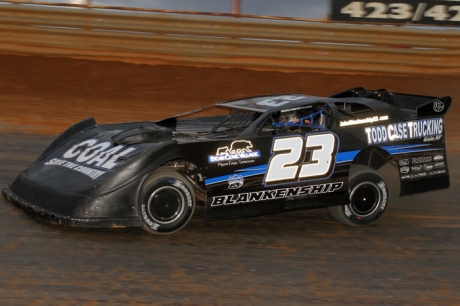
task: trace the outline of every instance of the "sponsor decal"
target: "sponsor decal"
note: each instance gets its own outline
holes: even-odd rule
[[[85,175],[89,177],[94,180],[105,173],[105,171],[98,170],[88,167],[84,166],[68,161],[57,158],[54,158],[44,164],[47,165],[55,165],[64,167],[76,171]]]
[[[235,175],[230,176],[228,180],[229,187],[227,188],[232,189],[236,189],[240,188],[243,184],[244,183],[244,179],[243,176],[237,174],[233,174]]]
[[[428,142],[437,141],[441,139],[442,137],[442,135],[437,135],[439,136],[429,136],[424,138],[423,142]]]
[[[443,130],[443,118],[431,118],[429,119],[425,119],[395,123],[391,123],[387,125],[383,125],[368,127],[364,129],[369,144],[374,144],[405,140],[429,137],[432,136],[442,136]]]
[[[294,95],[283,95],[281,96],[277,96],[268,98],[256,103],[258,105],[273,107],[277,107],[291,102],[292,101],[296,101],[305,98],[304,96]]]
[[[444,169],[440,170],[437,170],[429,172],[429,175],[433,175],[444,174],[446,173],[446,170]]]
[[[430,156],[426,156],[422,157],[412,158],[412,164],[419,164],[423,163],[430,162],[432,161],[432,157]]]
[[[422,167],[423,169],[422,165],[416,165],[411,167],[413,173],[414,172],[418,172],[422,171]]]
[[[401,159],[403,160],[399,160],[399,166],[405,166],[409,165],[409,159]]]
[[[411,169],[407,166],[403,166],[405,167],[401,167],[400,170],[401,173],[408,173],[410,170]]]
[[[213,197],[211,205],[213,207],[238,204],[249,203],[272,200],[287,199],[304,196],[331,193],[335,192],[341,189],[343,185],[343,182],[339,182],[335,183],[330,183],[315,185],[293,187],[269,190],[255,192],[243,193]]]
[[[408,179],[419,178],[427,176],[427,173],[423,172],[421,173],[413,174],[409,174],[402,176],[401,177],[402,180]]]
[[[73,146],[63,154],[61,158],[54,158],[46,162],[45,165],[55,165],[64,167],[76,171],[85,175],[94,180],[105,173],[117,165],[122,157],[138,149],[134,147],[127,147],[123,145],[113,146],[111,141],[101,142],[97,139],[91,138]]]
[[[310,105],[306,106],[297,107],[288,109],[281,110],[280,113],[284,113],[289,112],[300,110],[306,109],[310,109],[313,107]]]
[[[445,163],[443,161],[441,162],[437,162],[434,164],[435,168],[443,168],[445,167]]]
[[[233,142],[228,146],[218,148],[215,155],[208,156],[208,163],[222,163],[218,166],[224,166],[231,165],[231,161],[235,161],[246,160],[252,160],[252,162],[254,158],[261,158],[260,150],[252,150],[253,146],[251,142],[246,140],[238,140]]]
[[[387,116],[372,116],[374,117],[370,117],[361,119],[352,119],[345,121],[341,121],[340,123],[340,127],[355,125],[364,124],[374,123],[375,122],[388,120],[390,118]]]
[[[441,169],[439,170],[435,170],[427,172],[423,172],[414,174],[409,174],[401,176],[401,179],[404,180],[409,179],[422,178],[428,176],[433,176],[447,173],[445,169]]]
[[[424,164],[423,167],[424,170],[426,171],[434,169],[434,165],[431,163],[427,163],[429,164]]]
[[[444,106],[445,107],[443,102],[439,100],[435,100],[437,101],[433,102],[433,110],[436,112],[442,112],[444,110]]]

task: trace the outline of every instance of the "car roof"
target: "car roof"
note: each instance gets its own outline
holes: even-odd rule
[[[296,93],[287,93],[285,94],[281,94],[258,96],[244,99],[221,102],[217,103],[217,105],[221,105],[236,108],[259,112],[273,111],[280,110],[288,108],[292,108],[310,103],[322,101],[330,99],[325,97],[312,96]]]
[[[279,94],[259,96],[236,100],[220,102],[215,105],[217,105],[259,112],[276,111],[294,108],[308,104],[317,102],[332,103],[349,103],[351,104],[356,103],[363,104],[378,112],[393,109],[394,107],[387,103],[374,99],[362,97],[345,97],[337,98],[313,96],[296,93],[286,93],[284,94]]]

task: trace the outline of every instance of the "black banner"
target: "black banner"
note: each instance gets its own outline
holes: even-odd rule
[[[381,0],[375,1],[371,0],[365,1],[337,0],[332,0],[332,12],[331,19],[339,21],[352,21],[367,22],[390,23],[434,24],[435,25],[451,25],[456,26],[460,25],[460,0],[407,0],[403,1],[387,0]]]

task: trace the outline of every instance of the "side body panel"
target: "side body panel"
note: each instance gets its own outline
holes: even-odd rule
[[[253,215],[299,209],[330,206],[348,203],[348,178],[350,167],[354,164],[361,164],[379,170],[388,163],[393,173],[387,180],[398,180],[387,183],[399,185],[398,192],[391,198],[449,187],[449,178],[445,148],[444,121],[442,116],[436,116],[414,119],[389,107],[389,111],[381,116],[381,120],[358,120],[341,127],[339,121],[329,130],[291,133],[280,135],[253,136],[242,139],[232,139],[201,143],[194,159],[203,175],[207,194],[206,209],[206,217],[211,219]]]
[[[322,132],[294,133],[276,136],[257,136],[234,140],[232,139],[201,143],[199,147],[199,154],[189,154],[192,161],[198,165],[198,171],[203,174],[207,194],[206,211],[206,217],[210,219],[257,215],[297,209],[329,206],[338,200],[345,204],[347,197],[347,168],[335,163],[339,143],[339,139],[333,132]],[[194,144],[181,146],[181,152],[192,152]],[[322,145],[324,141],[328,146]]]
[[[445,144],[445,137],[444,120],[442,116],[432,116],[434,117],[419,118],[380,122],[376,124],[359,125],[342,128],[342,132],[337,132],[341,137],[341,139],[358,137],[367,148],[375,148],[373,152],[381,152],[380,160],[384,159],[393,165],[398,174],[397,178],[400,185],[400,196],[425,192],[449,187],[449,176]],[[351,144],[341,150],[349,152],[349,158],[354,163],[369,165],[374,157],[372,151],[368,149],[364,152],[355,148]],[[370,166],[378,170],[382,163],[376,163]]]

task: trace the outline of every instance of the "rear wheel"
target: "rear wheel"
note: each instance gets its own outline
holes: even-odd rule
[[[166,169],[155,171],[149,179],[145,183],[141,193],[141,210],[143,222],[143,229],[151,233],[158,234],[168,234],[179,230],[186,225],[192,216],[195,208],[195,197],[193,188],[184,176],[173,170]]]
[[[347,205],[333,206],[328,208],[333,217],[337,220],[345,224],[353,226],[362,226],[374,224],[382,217],[388,205],[389,194],[387,184],[382,176],[375,169],[360,165],[355,165],[352,169],[349,181],[349,195],[350,201]]]

